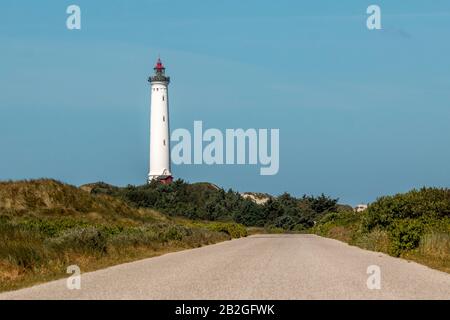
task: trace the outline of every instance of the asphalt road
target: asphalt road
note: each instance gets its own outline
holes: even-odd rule
[[[0,299],[450,299],[450,275],[418,264],[379,253],[362,250],[337,241],[312,235],[258,235],[199,248],[178,252],[116,266],[81,275],[81,290],[68,290],[64,279],[12,292],[0,294]],[[372,265],[379,266],[381,275],[381,289],[367,289],[367,268]]]

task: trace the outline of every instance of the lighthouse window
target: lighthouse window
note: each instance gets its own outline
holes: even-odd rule
[[[165,122],[165,116],[163,116],[163,122]]]
[[[164,94],[162,97],[163,102],[165,99]]]
[[[166,145],[166,141],[164,139],[163,141],[163,145],[165,146]]]

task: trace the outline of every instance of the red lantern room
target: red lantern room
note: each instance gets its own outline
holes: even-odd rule
[[[170,81],[170,77],[166,76],[165,73],[165,68],[159,57],[154,68],[154,75],[149,77],[148,81],[151,82],[157,81],[160,82],[167,82],[167,85]]]
[[[160,59],[159,57],[157,61],[157,62],[154,68],[155,71],[157,72],[161,72],[165,70],[165,68]]]

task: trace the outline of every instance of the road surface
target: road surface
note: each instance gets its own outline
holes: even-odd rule
[[[81,275],[81,290],[68,290],[64,279],[12,292],[0,294],[0,299],[450,299],[450,275],[415,263],[374,252],[363,250],[338,241],[311,235],[257,235],[249,237],[225,242],[200,248],[171,253],[161,256],[124,264]],[[372,265],[379,266],[381,274],[381,289],[368,289],[367,282],[368,277],[367,268]]]

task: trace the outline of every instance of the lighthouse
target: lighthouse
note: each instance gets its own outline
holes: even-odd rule
[[[173,179],[170,167],[170,150],[169,127],[169,111],[168,86],[171,78],[165,75],[165,68],[159,57],[154,68],[154,75],[150,76],[148,80],[151,85],[151,102],[150,125],[150,162],[149,167],[148,182],[156,180],[165,183],[170,183]]]

